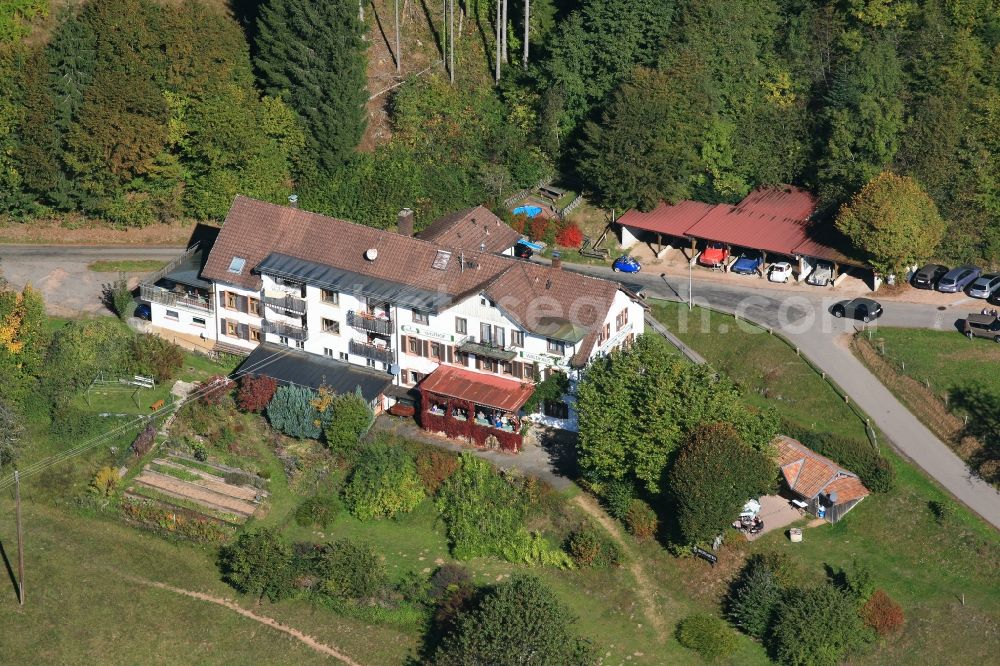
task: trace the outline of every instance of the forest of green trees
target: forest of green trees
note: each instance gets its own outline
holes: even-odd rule
[[[384,227],[402,205],[415,208],[424,222],[444,210],[502,198],[503,194],[553,176],[607,208],[650,207],[660,200],[736,201],[761,184],[795,183],[819,194],[823,213],[831,216],[859,190],[886,170],[910,177],[934,202],[947,227],[936,255],[948,260],[1000,261],[1000,2],[985,0],[537,0],[530,3],[530,59],[524,68],[517,53],[526,2],[509,0],[511,57],[497,86],[492,83],[492,33],[495,21],[493,0],[456,0],[456,10],[466,17],[455,86],[441,72],[429,71],[392,91],[388,106],[391,137],[361,152],[357,147],[366,127],[366,49],[383,33],[360,21],[356,0],[267,0],[241,4],[241,22],[195,0],[177,4],[138,0],[87,0],[48,18],[42,39],[28,28],[49,10],[44,0],[19,0],[0,8],[0,209],[19,220],[76,211],[126,227],[179,218],[220,219],[237,192],[278,202],[294,191],[307,208]]]

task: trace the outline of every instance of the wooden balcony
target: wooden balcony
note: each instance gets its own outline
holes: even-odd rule
[[[170,307],[177,307],[206,312],[214,312],[214,305],[212,299],[207,296],[203,297],[186,292],[180,292],[169,290],[150,284],[143,283],[140,287],[140,298],[145,301],[153,302]]]
[[[266,319],[263,323],[263,331],[267,333],[299,341],[306,341],[308,338],[308,329],[281,322],[267,321]]]
[[[372,344],[363,343],[352,339],[349,343],[349,353],[357,355],[391,365],[395,362],[395,355],[392,349],[385,347],[378,347]]]
[[[307,300],[289,295],[281,297],[267,296],[265,295],[263,300],[266,306],[275,310],[296,315],[303,315],[306,311],[306,301]]]
[[[348,325],[356,329],[381,335],[391,336],[394,331],[394,326],[391,319],[376,317],[370,313],[362,312],[348,311],[347,320]]]

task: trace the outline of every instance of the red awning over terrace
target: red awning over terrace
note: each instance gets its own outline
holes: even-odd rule
[[[423,392],[465,400],[476,404],[509,412],[515,412],[521,408],[535,390],[532,384],[476,372],[455,367],[443,365],[422,380],[418,388]]]

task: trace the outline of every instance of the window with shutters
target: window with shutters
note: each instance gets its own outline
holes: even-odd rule
[[[419,372],[415,371],[410,371],[410,381],[415,384],[420,382],[423,378],[423,374]]]
[[[430,342],[430,351],[429,358],[441,360],[444,356],[443,351],[443,347],[440,343],[434,342]]]
[[[331,357],[331,359],[334,355],[334,350],[329,348],[324,348],[323,352],[325,357]]]
[[[249,339],[254,342],[260,342],[262,334],[260,329],[252,328],[252,326],[249,330]]]
[[[228,321],[226,323],[226,335],[233,337],[238,337],[238,325],[236,322]]]
[[[498,361],[492,359],[482,358],[477,358],[477,367],[479,370],[491,372],[495,373],[498,372]]]
[[[493,344],[499,347],[505,347],[506,329],[500,326],[495,326],[493,336]]]
[[[455,317],[455,329],[456,333],[465,335],[467,332],[467,319],[459,317]]]
[[[279,336],[279,343],[287,345],[289,341],[289,338],[285,336]]]
[[[418,311],[414,310],[412,315],[412,319],[413,323],[420,324],[429,324],[429,317],[428,313]]]
[[[346,352],[341,352],[340,351],[339,356],[341,360],[348,361],[349,359],[349,354]]]
[[[557,354],[561,356],[565,354],[565,343],[561,341],[551,339],[547,339],[547,351],[550,353]]]
[[[616,330],[621,330],[628,322],[628,309],[624,308],[616,317]]]
[[[461,366],[468,367],[469,361],[469,354],[464,352],[455,351],[454,356],[454,363]]]
[[[603,327],[600,335],[598,341],[598,345],[600,346],[610,338],[610,323],[606,323]]]
[[[375,368],[376,366],[376,361],[373,359],[366,359],[366,364],[368,367]]]
[[[253,298],[248,298],[248,313],[254,315],[260,315],[260,303],[259,299]]]
[[[513,364],[506,361],[502,363],[501,368],[502,373],[504,374],[513,376],[514,374],[513,368]]]
[[[324,333],[335,335],[340,335],[340,322],[326,318],[322,318],[322,329]]]
[[[300,350],[304,349],[304,341],[299,340],[295,340],[295,347]]]
[[[490,324],[486,323],[481,323],[480,342],[485,343],[492,343],[493,337],[493,328]]]
[[[421,355],[421,342],[418,338],[410,337],[407,340],[407,353],[414,355]]]
[[[230,292],[224,292],[224,307],[228,309],[236,310],[238,306],[237,294]]]
[[[511,329],[511,346],[516,347],[524,347],[524,334],[522,331]]]

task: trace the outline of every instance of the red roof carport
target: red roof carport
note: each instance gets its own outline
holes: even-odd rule
[[[423,392],[465,400],[475,404],[515,413],[521,408],[534,391],[534,385],[518,381],[449,366],[441,366],[422,381],[418,388]]]

